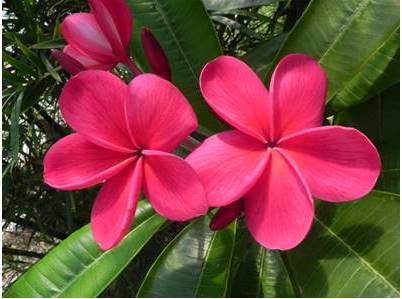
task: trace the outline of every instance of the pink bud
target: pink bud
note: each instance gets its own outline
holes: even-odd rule
[[[74,75],[86,69],[80,62],[69,55],[58,50],[51,50],[51,54],[53,58],[57,60],[63,68],[71,74]]]
[[[164,51],[150,30],[149,28],[143,27],[141,33],[141,38],[143,49],[150,66],[153,72],[161,77],[170,81],[171,79],[171,72],[166,55],[165,55]]]
[[[210,229],[213,230],[219,230],[223,229],[227,226],[238,217],[243,210],[244,208],[244,201],[245,200],[241,199],[230,204],[219,209],[219,210],[214,216],[210,223]]]

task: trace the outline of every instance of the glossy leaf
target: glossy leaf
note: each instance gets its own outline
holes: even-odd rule
[[[139,252],[143,247],[165,222],[163,218],[154,213],[150,205],[141,201],[137,209],[135,225],[122,242],[114,249],[107,251],[101,251],[93,239],[89,224],[75,232],[57,246],[16,281],[4,295],[6,297],[95,297],[101,293],[117,276]]]
[[[272,251],[264,248],[254,241],[249,233],[246,231],[242,236],[236,240],[235,256],[239,259],[237,261],[233,260],[232,272],[234,273],[231,283],[230,297],[295,297],[293,287],[283,260],[282,259],[280,251]]]
[[[169,0],[128,0],[127,3],[131,6],[135,22],[135,33],[133,47],[134,55],[141,64],[142,68],[147,68],[142,50],[139,33],[141,27],[145,26],[151,29],[151,30],[165,51],[172,71],[172,81],[186,96],[193,106],[197,114],[200,124],[211,130],[217,130],[221,128],[220,124],[200,95],[198,84],[199,75],[201,70],[206,63],[216,57],[222,54],[219,42],[211,22],[200,0],[177,0],[173,1]]]
[[[66,45],[63,39],[56,39],[52,40],[45,41],[32,45],[31,48],[36,49],[51,49],[62,48]]]
[[[306,53],[317,59],[326,71],[329,79],[328,99],[330,108],[334,110],[340,110],[357,104],[374,95],[371,86],[379,80],[383,84],[376,84],[376,93],[389,86],[380,78],[390,64],[398,62],[394,59],[399,50],[399,0],[341,0],[337,1],[327,0],[318,1],[313,0],[302,17],[291,32],[278,54],[277,60],[289,53]]]
[[[136,297],[223,297],[227,294],[229,271],[231,262],[236,231],[235,222],[225,230],[217,231],[211,231],[209,228],[210,217],[204,217],[189,224],[168,244],[152,266],[144,280]]]
[[[399,94],[400,96],[399,83],[377,95],[372,99],[367,102],[352,108],[337,115],[336,119],[336,123],[354,127],[365,133],[375,144],[380,153],[382,164],[382,172],[377,184],[376,189],[398,193],[400,190],[400,127],[399,125],[400,117],[399,113],[400,109],[400,103]]]
[[[361,200],[342,204],[320,203],[316,212],[316,220],[311,231],[306,239],[295,249],[286,253],[289,261],[296,285],[303,297],[399,297],[399,195],[380,191],[374,191]]]

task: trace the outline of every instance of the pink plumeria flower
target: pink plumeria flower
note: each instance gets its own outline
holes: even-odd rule
[[[174,221],[183,221],[205,214],[208,208],[204,189],[195,171],[182,159],[170,153],[198,126],[196,117],[190,105],[180,91],[168,81],[151,74],[139,75],[127,85],[117,77],[108,72],[92,70],[81,72],[68,81],[61,94],[60,105],[62,115],[75,132],[54,144],[47,153],[44,160],[44,178],[46,183],[55,188],[65,190],[76,190],[90,187],[104,182],[95,200],[91,215],[91,226],[95,240],[104,250],[114,247],[125,236],[133,220],[139,195],[143,191],[153,207],[161,215]]]
[[[314,59],[302,54],[291,54],[282,59],[274,71],[271,81],[269,91],[251,69],[243,62],[233,57],[222,56],[205,65],[200,77],[200,85],[203,96],[214,111],[236,129],[211,136],[186,159],[199,174],[205,186],[210,206],[219,207],[225,206],[245,196],[245,217],[250,232],[259,243],[268,248],[285,250],[293,248],[305,238],[311,226],[314,215],[314,207],[313,196],[328,202],[342,202],[361,198],[373,188],[380,172],[380,158],[378,152],[368,138],[356,129],[339,126],[322,126],[327,85],[326,74]]]
[[[129,58],[128,52],[132,31],[133,21],[130,9],[124,0],[88,0],[91,8],[91,13],[75,13],[70,15],[65,18],[61,25],[62,35],[69,45],[63,52],[76,60],[88,69],[100,69],[109,70],[115,67],[119,63],[123,63],[127,65],[132,69],[134,73],[139,74],[139,71]]]

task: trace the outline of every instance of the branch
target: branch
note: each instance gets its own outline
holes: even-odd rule
[[[45,255],[44,254],[35,252],[28,251],[17,249],[7,247],[3,246],[2,249],[3,254],[7,254],[14,255],[30,257],[41,258]]]

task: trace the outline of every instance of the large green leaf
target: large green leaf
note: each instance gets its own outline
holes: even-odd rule
[[[101,293],[117,276],[139,252],[142,248],[166,221],[154,213],[150,205],[141,201],[137,209],[135,225],[118,247],[108,251],[101,251],[93,239],[89,224],[74,233],[56,247],[17,280],[3,296],[7,297],[95,297]]]
[[[216,57],[222,54],[221,48],[212,24],[201,1],[199,0],[177,0],[173,1],[169,0],[127,0],[128,4],[131,6],[135,21],[135,30],[133,46],[134,55],[141,64],[143,68],[146,68],[143,56],[140,40],[139,33],[142,26],[146,26],[150,28],[164,49],[168,58],[169,63],[172,69],[173,81],[178,88],[184,93],[194,107],[201,125],[211,130],[217,130],[221,128],[220,124],[200,95],[198,84],[199,75],[201,70],[206,63]]]
[[[243,234],[240,227],[237,237],[232,269],[232,277],[230,293],[230,297],[294,297],[295,295],[292,284],[279,251],[272,251],[264,248],[254,241],[246,228]]]
[[[303,297],[399,297],[399,195],[380,191],[373,191],[363,199],[352,202],[339,204],[321,203],[318,207],[316,214],[316,220],[311,231],[306,239],[295,249],[286,253],[289,260],[290,268],[294,276],[296,285]]]
[[[337,124],[342,124],[354,127],[365,133],[374,143],[379,151],[382,162],[382,172],[378,182],[376,188],[381,190],[399,193],[400,189],[400,127],[399,125],[400,117],[399,113],[400,109],[400,94],[399,83],[381,93],[375,96],[372,100],[347,110],[337,115],[336,120]]]
[[[139,297],[225,297],[228,287],[228,281],[236,231],[236,223],[233,223],[229,228],[216,232],[209,230],[209,217],[204,217],[193,222],[184,228],[168,245],[152,266],[144,280],[137,295]]]
[[[398,63],[398,59],[393,59],[399,51],[399,0],[313,0],[302,17],[291,32],[278,54],[278,59],[289,53],[306,53],[316,58],[325,69],[329,79],[328,99],[330,108],[334,110],[340,110],[359,103],[378,92],[386,88],[396,81],[380,80],[386,70],[398,71],[397,67],[388,68],[390,64]],[[387,73],[387,78],[398,77],[398,74],[391,75]],[[371,89],[374,84],[376,86],[375,90]]]

